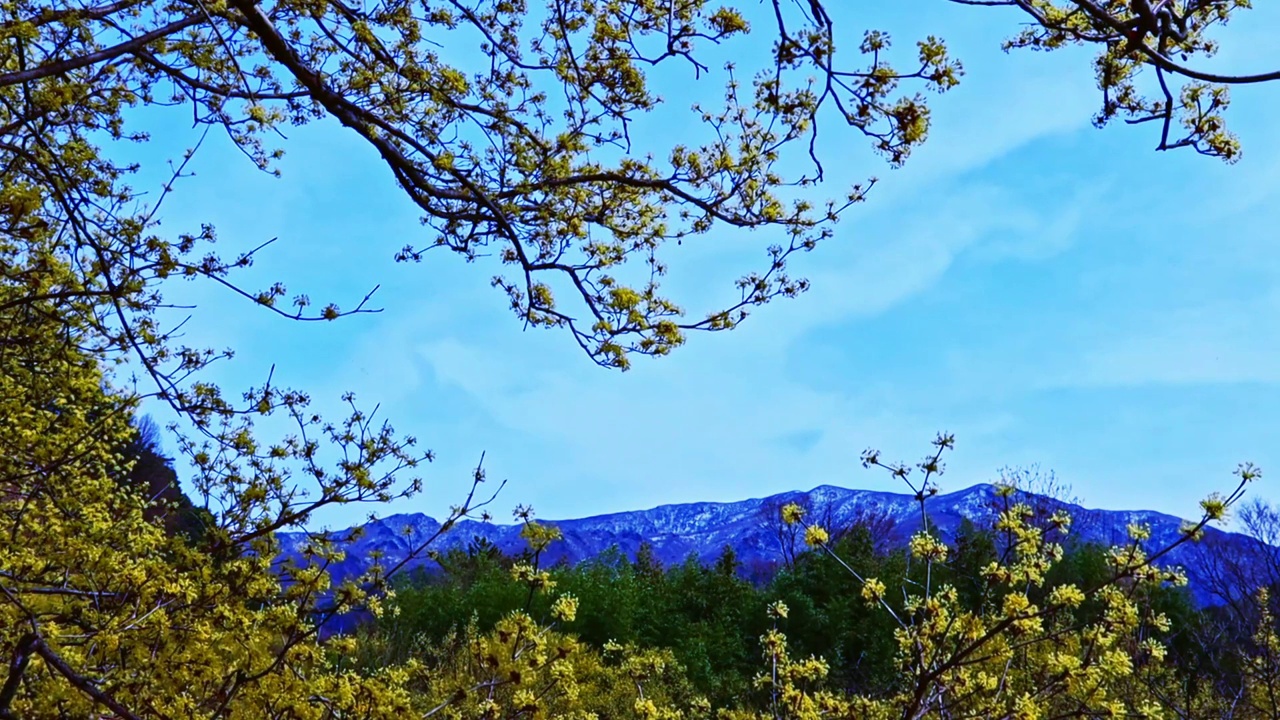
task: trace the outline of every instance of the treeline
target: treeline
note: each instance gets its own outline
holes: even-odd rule
[[[435,568],[411,572],[397,583],[392,609],[359,629],[366,668],[397,665],[416,657],[424,647],[440,647],[461,634],[484,635],[513,613],[551,622],[553,598],[568,595],[578,600],[575,618],[557,627],[599,651],[616,644],[670,652],[692,689],[719,707],[768,704],[768,686],[757,682],[762,666],[762,639],[777,622],[794,657],[821,657],[828,666],[826,688],[848,695],[884,697],[902,689],[901,653],[894,616],[865,601],[858,578],[877,578],[888,588],[954,587],[962,607],[979,614],[1003,602],[1003,593],[993,593],[985,572],[1007,559],[1002,534],[965,520],[944,563],[913,563],[906,547],[886,547],[868,523],[843,528],[825,549],[801,552],[768,579],[751,581],[729,546],[713,564],[700,563],[695,557],[664,568],[647,544],[631,559],[616,549],[574,566],[562,564],[547,570],[553,592],[535,592],[514,568],[536,564],[536,550],[508,556],[482,537],[435,556]],[[1257,613],[1238,613],[1221,606],[1198,608],[1188,587],[1167,584],[1132,588],[1146,617],[1168,619],[1143,631],[1166,647],[1168,663],[1175,675],[1167,690],[1198,698],[1206,692],[1225,698],[1238,694],[1242,681],[1238,659],[1256,653]],[[1028,588],[1029,600],[1039,604],[1063,586],[1094,588],[1108,583],[1114,570],[1113,549],[1101,545],[1064,542],[1064,557],[1050,568],[1042,586]],[[1092,598],[1083,603],[1075,622],[1084,625],[1103,616],[1103,603]],[[769,609],[780,602],[788,610],[785,619],[770,618]],[[886,599],[901,612],[906,592]]]

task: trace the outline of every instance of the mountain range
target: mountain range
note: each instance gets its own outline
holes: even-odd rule
[[[746,501],[679,504],[577,519],[540,521],[558,527],[564,537],[544,553],[544,566],[558,562],[577,563],[614,548],[633,559],[643,543],[648,543],[659,560],[668,565],[691,557],[710,563],[729,546],[748,572],[766,572],[779,566],[785,553],[778,532],[778,511],[785,503],[799,503],[816,523],[837,530],[860,521],[872,523],[877,541],[889,548],[903,543],[923,526],[919,504],[912,495],[853,489],[824,485],[805,492],[794,491]],[[354,527],[333,534],[346,548],[345,560],[330,569],[337,580],[356,575],[369,568],[379,553],[383,566],[395,565],[440,529],[440,522],[424,514],[396,514],[358,526],[363,531],[352,541]],[[1074,517],[1070,537],[1078,541],[1110,545],[1127,541],[1129,524],[1146,524],[1151,530],[1148,548],[1161,548],[1179,539],[1183,519],[1158,512],[1091,509],[1043,495],[1018,490],[1019,498],[1041,514],[1065,509]],[[959,491],[933,496],[926,501],[929,521],[946,540],[952,540],[966,518],[979,527],[991,527],[1002,501],[995,485],[979,484]],[[498,524],[467,519],[460,521],[431,547],[442,552],[482,538],[506,552],[516,554],[525,548],[520,524]],[[1255,542],[1246,536],[1207,527],[1205,542],[1184,544],[1162,558],[1162,563],[1186,567],[1196,599],[1203,603],[1212,601],[1197,581],[1204,570],[1207,545],[1239,546]],[[297,557],[308,539],[306,533],[281,533],[283,558]],[[436,568],[434,561],[424,556],[408,561],[403,570]]]

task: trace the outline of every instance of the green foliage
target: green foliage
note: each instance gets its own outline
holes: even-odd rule
[[[150,521],[159,521],[169,534],[182,536],[190,542],[198,544],[204,540],[206,531],[217,523],[208,509],[196,506],[180,487],[177,474],[172,465],[172,459],[161,454],[159,428],[145,415],[136,422],[133,436],[121,453],[129,469],[125,481],[140,490],[147,500],[143,516]]]
[[[897,647],[891,618],[867,605],[859,594],[860,588],[850,575],[846,566],[867,577],[877,577],[886,582],[902,582],[907,574],[907,565],[901,551],[884,556],[873,553],[872,541],[864,528],[856,528],[831,546],[831,554],[811,551],[801,555],[794,568],[782,570],[766,588],[770,598],[782,601],[790,610],[783,624],[790,646],[799,656],[816,655],[828,661],[830,685],[843,691],[877,694],[892,688],[896,684],[897,671],[895,659]]]
[[[558,592],[573,596],[579,604],[573,620],[562,624],[563,629],[599,650],[614,642],[637,647],[670,649],[694,687],[707,697],[726,702],[746,692],[759,660],[755,639],[764,628],[765,595],[738,576],[736,562],[728,552],[714,565],[706,568],[691,560],[663,571],[650,556],[631,562],[615,551],[574,567],[553,568],[549,574]],[[530,604],[523,586],[504,568],[511,560],[476,556],[474,544],[471,552],[455,551],[442,555],[442,573],[418,576],[397,589],[395,611],[377,620],[373,634],[387,650],[386,658],[403,658],[411,655],[413,642],[433,644],[473,622],[484,632],[512,611],[527,610],[535,617],[550,617],[552,600],[537,596]]]

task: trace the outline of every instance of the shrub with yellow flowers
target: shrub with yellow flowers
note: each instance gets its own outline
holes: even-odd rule
[[[53,256],[44,256],[31,284],[0,277],[0,534],[0,647],[6,655],[0,690],[0,718],[88,717],[151,718],[401,716],[412,707],[402,667],[361,674],[340,668],[333,658],[351,650],[348,638],[325,646],[317,635],[324,619],[366,605],[380,595],[382,569],[333,587],[324,567],[342,556],[330,538],[317,533],[306,549],[307,562],[276,567],[276,530],[294,526],[318,506],[383,499],[396,493],[386,471],[417,462],[408,445],[355,410],[345,423],[327,424],[305,412],[305,397],[284,393],[273,395],[299,424],[300,434],[269,447],[258,446],[249,426],[234,413],[218,411],[219,399],[211,389],[185,399],[206,404],[206,448],[190,448],[199,472],[195,485],[211,505],[222,506],[198,544],[170,532],[148,510],[155,501],[124,480],[131,468],[120,450],[137,431],[130,424],[138,403],[115,382],[101,351],[103,329],[94,326],[98,295],[77,292],[75,275]],[[299,466],[317,482],[320,495],[308,498],[290,480]],[[340,458],[327,468],[309,433],[328,438]],[[0,244],[0,263],[15,258]]]
[[[785,637],[776,627],[762,638],[769,669],[759,679],[772,690],[769,712],[736,711],[727,718],[954,718],[1165,717],[1175,708],[1166,696],[1173,676],[1161,668],[1166,649],[1157,637],[1169,631],[1169,618],[1143,603],[1146,590],[1187,581],[1180,571],[1160,566],[1157,561],[1177,545],[1195,540],[1209,522],[1220,520],[1260,473],[1250,464],[1237,469],[1238,485],[1229,496],[1214,496],[1202,504],[1202,519],[1186,526],[1173,546],[1148,549],[1149,528],[1131,526],[1129,543],[1111,549],[1107,577],[1093,586],[1065,584],[1046,589],[1046,574],[1063,558],[1063,546],[1047,539],[1047,531],[1066,532],[1071,518],[1056,512],[1045,528],[1031,523],[1033,512],[1007,485],[999,491],[1001,505],[994,528],[1003,540],[1000,555],[982,570],[983,587],[978,604],[962,603],[954,586],[936,581],[933,570],[947,559],[948,547],[928,524],[928,500],[936,494],[942,453],[955,445],[952,435],[939,435],[932,453],[916,466],[883,464],[875,451],[864,453],[864,465],[882,467],[908,484],[917,500],[924,530],[911,537],[907,559],[916,565],[905,586],[891,592],[880,579],[862,576],[846,564],[865,601],[881,608],[896,624],[900,677],[896,688],[882,696],[870,697],[836,693],[821,688],[826,666],[817,658],[796,662],[787,656]],[[826,529],[811,525],[803,530],[809,544],[844,564],[828,545]],[[1260,658],[1269,658],[1268,647],[1280,648],[1273,622],[1267,621],[1256,640]],[[1259,670],[1250,687],[1252,699],[1267,697],[1255,688],[1276,688],[1273,676]],[[804,523],[803,514],[784,506],[783,522]],[[774,622],[786,617],[786,607],[773,607]],[[1280,667],[1255,660],[1251,668]],[[1096,612],[1084,612],[1086,601],[1096,606]]]
[[[642,720],[695,720],[710,713],[707,702],[694,695],[671,651],[610,643],[601,651],[586,646],[571,635],[557,631],[558,624],[572,622],[577,611],[577,598],[561,593],[550,604],[551,618],[540,624],[525,609],[511,613],[488,632],[480,632],[474,621],[439,645],[426,649],[416,689],[420,712],[427,717],[435,716],[457,720],[510,718],[584,720],[627,717]],[[516,515],[523,519],[522,535],[529,547],[529,560],[512,566],[512,577],[527,587],[530,596],[554,593],[555,583],[540,565],[541,553],[560,536],[559,529],[535,522],[527,508],[519,508]]]

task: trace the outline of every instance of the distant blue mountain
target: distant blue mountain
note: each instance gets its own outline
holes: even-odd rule
[[[632,559],[643,542],[649,542],[659,560],[669,565],[691,557],[711,563],[728,545],[747,569],[767,570],[778,566],[783,557],[776,531],[777,510],[786,503],[797,502],[824,526],[839,529],[860,520],[873,519],[882,541],[891,546],[902,543],[923,526],[918,504],[912,495],[851,489],[824,485],[807,492],[788,492],[764,498],[725,503],[690,503],[576,519],[541,521],[560,528],[564,540],[554,543],[544,557],[544,563],[576,563],[596,556],[614,547]],[[1074,517],[1070,539],[1107,545],[1126,542],[1128,524],[1146,523],[1152,531],[1148,547],[1161,548],[1177,540],[1183,519],[1152,511],[1116,511],[1088,509],[1041,495],[1020,492],[1020,498],[1045,515],[1062,507]],[[384,566],[394,565],[440,529],[440,522],[423,514],[397,514],[362,525],[363,532],[355,541],[346,543],[346,558],[332,570],[336,580],[367,571],[378,552]],[[967,518],[979,527],[991,527],[1002,501],[994,485],[982,484],[927,499],[929,521],[949,541]],[[484,538],[505,552],[517,553],[525,548],[518,524],[500,524],[463,520],[431,546],[438,551],[467,546],[474,538]],[[1205,545],[1189,542],[1162,558],[1162,564],[1186,567],[1195,592]],[[1245,536],[1208,527],[1207,541],[1230,545],[1252,542]],[[297,556],[307,539],[304,533],[281,534],[284,557]],[[425,556],[410,561],[404,569],[435,569],[435,563]],[[334,533],[340,539],[349,538],[353,527]],[[1202,603],[1210,600],[1201,592],[1195,593]]]

